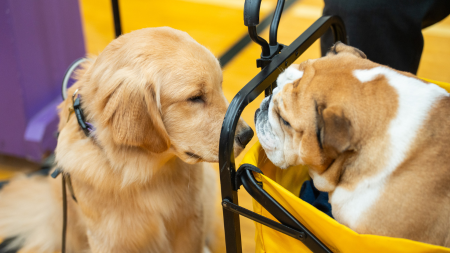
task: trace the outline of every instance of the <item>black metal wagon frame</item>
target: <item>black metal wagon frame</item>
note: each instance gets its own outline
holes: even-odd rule
[[[245,107],[264,91],[266,96],[270,95],[276,86],[276,80],[279,74],[290,65],[299,57],[318,39],[331,27],[335,42],[340,41],[347,44],[347,37],[345,27],[341,18],[337,16],[322,16],[288,46],[281,45],[277,41],[277,34],[278,26],[284,5],[285,0],[278,0],[270,28],[269,43],[257,35],[256,27],[259,23],[259,16],[261,0],[246,0],[244,8],[244,23],[248,28],[249,34],[252,40],[261,46],[262,50],[261,58],[257,60],[257,67],[261,67],[261,71],[237,93],[231,102],[225,116],[221,131],[219,151],[219,161],[223,214],[227,253],[242,253],[241,234],[239,216],[241,215],[301,241],[313,252],[333,252],[287,211],[258,184],[247,164],[243,164],[239,169],[244,171],[237,176],[233,148],[236,127],[241,114]],[[280,222],[279,223],[239,206],[237,192],[240,186],[235,182],[241,182],[247,192]]]

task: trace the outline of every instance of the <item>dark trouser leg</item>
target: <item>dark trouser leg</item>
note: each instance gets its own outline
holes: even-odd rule
[[[450,12],[450,0],[416,0],[412,1],[400,0],[324,0],[326,4],[322,15],[339,15],[343,20],[347,30],[349,45],[353,46],[363,51],[370,60],[399,70],[413,73],[417,73],[424,44],[423,38],[421,30],[425,27],[433,24],[445,18]],[[324,55],[332,45],[333,41],[330,30],[322,37],[321,42],[322,55]]]

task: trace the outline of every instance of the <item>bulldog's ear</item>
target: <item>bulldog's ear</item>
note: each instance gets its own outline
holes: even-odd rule
[[[327,56],[332,55],[336,55],[340,53],[349,53],[360,58],[367,59],[367,56],[360,50],[354,47],[349,46],[339,41],[338,41],[331,47],[327,54]]]
[[[129,85],[126,83],[121,83],[110,96],[106,104],[103,115],[110,125],[114,142],[120,145],[140,147],[155,153],[160,153],[166,150],[170,147],[169,137],[165,129],[157,102],[155,89],[147,85],[143,85],[138,88],[134,85]]]
[[[344,152],[348,150],[351,146],[351,140],[353,133],[353,129],[350,120],[345,116],[343,111],[341,107],[337,106],[331,106],[326,108],[320,113],[319,118],[318,128],[319,142],[327,157],[334,159]]]

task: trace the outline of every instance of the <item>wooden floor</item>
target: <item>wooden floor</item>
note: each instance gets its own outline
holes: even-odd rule
[[[120,1],[120,8],[124,33],[146,27],[168,26],[188,32],[196,40],[207,47],[218,57],[225,52],[245,34],[247,30],[243,23],[243,10],[244,0],[166,0],[162,1],[134,0]],[[440,23],[424,30],[425,46],[418,74],[418,76],[441,81],[450,82],[450,17]],[[80,0],[82,17],[87,51],[91,54],[98,54],[114,38],[110,0]],[[278,40],[282,43],[288,45],[317,19],[321,16],[323,5],[322,0],[299,0],[289,10],[284,13],[279,26]],[[224,73],[223,89],[228,100],[232,99],[237,92],[259,72],[256,66],[256,59],[260,54],[260,47],[252,42],[242,51],[223,69]],[[241,217],[243,252],[254,252],[254,225],[252,221]],[[253,115],[262,98],[259,97],[243,111],[243,117],[254,129]],[[307,59],[320,57],[319,45],[317,41],[313,46],[300,57],[299,62]],[[264,17],[275,8],[276,0],[262,0],[261,17]],[[11,176],[11,163],[3,162],[0,158],[0,179]],[[245,191],[239,191],[239,197],[240,205],[252,210],[251,199]],[[225,252],[223,237],[218,252]],[[267,30],[261,36],[268,39]],[[217,172],[218,166],[214,165]]]

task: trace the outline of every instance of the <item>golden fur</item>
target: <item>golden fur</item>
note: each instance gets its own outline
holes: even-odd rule
[[[73,115],[68,116],[73,99],[69,98],[60,105],[60,133],[56,150],[56,164],[70,175],[78,204],[68,197],[68,228],[67,249],[71,252],[209,252],[214,242],[214,211],[216,187],[216,173],[205,162],[217,162],[221,126],[228,104],[221,89],[222,75],[218,61],[207,49],[200,45],[187,34],[170,28],[147,28],[123,35],[109,44],[96,59],[90,59],[77,74],[78,80],[68,91],[69,97],[78,88],[87,122],[96,126],[92,137],[85,136]],[[24,251],[43,252],[60,251],[62,223],[61,178],[54,179],[47,177],[20,177],[9,183],[0,193],[0,237],[18,236],[15,244],[22,244]],[[238,125],[237,133],[248,131],[248,127],[242,119]],[[235,143],[235,155],[239,154],[244,147]]]

